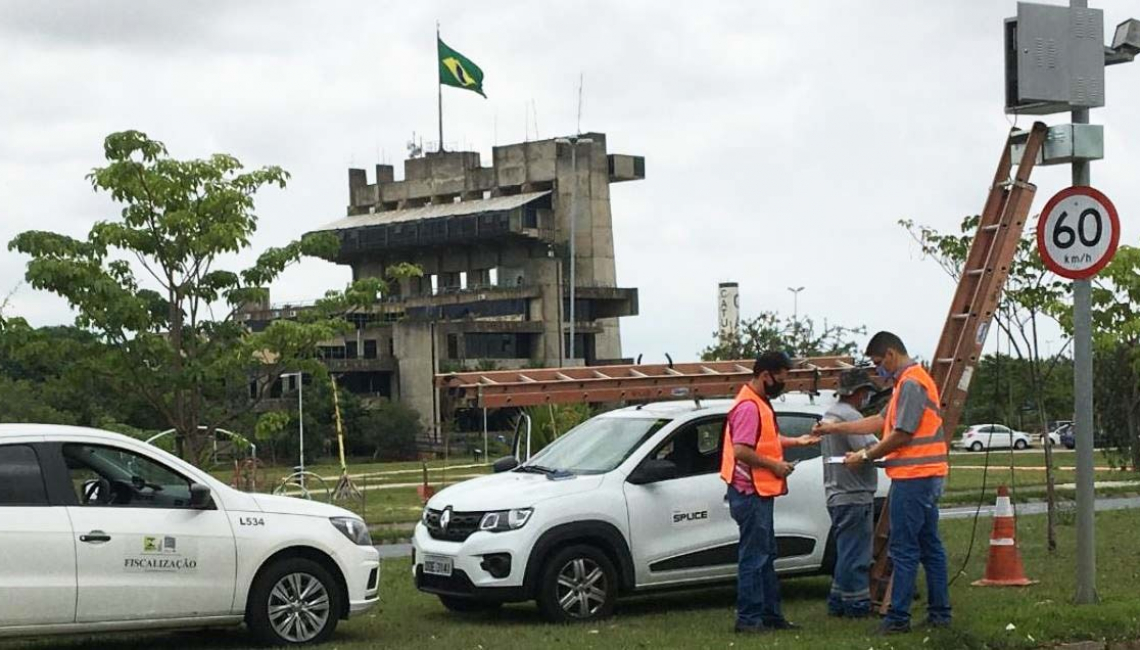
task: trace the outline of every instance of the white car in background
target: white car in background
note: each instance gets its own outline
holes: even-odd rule
[[[379,599],[379,557],[363,521],[355,514],[334,506],[292,498],[239,492],[192,465],[144,442],[106,431],[54,425],[0,424],[0,586],[0,637],[220,626],[245,623],[260,641],[274,645],[298,645],[328,640],[340,619],[369,610]]]
[[[969,427],[964,431],[960,440],[954,442],[954,446],[971,451],[982,451],[988,449],[1012,449],[1022,450],[1031,446],[1031,439],[1029,434],[1012,430],[1008,427],[998,424],[977,424]]]
[[[520,465],[513,457],[494,463],[499,473],[462,482],[442,490],[428,502],[413,537],[413,579],[420,590],[438,596],[445,608],[462,612],[495,608],[505,602],[536,600],[547,619],[558,622],[595,620],[609,615],[618,596],[684,586],[695,587],[736,580],[738,527],[729,514],[725,484],[719,476],[725,422],[732,400],[662,402],[602,413],[573,429]],[[823,459],[818,446],[785,449],[786,459],[799,462],[788,480],[788,494],[775,500],[776,570],[782,575],[829,573],[835,556],[823,482]],[[799,392],[773,401],[781,432],[789,437],[808,433],[836,398],[831,390],[813,399]],[[887,493],[889,482],[879,469],[878,504]],[[523,459],[527,447],[516,434],[515,454]]]

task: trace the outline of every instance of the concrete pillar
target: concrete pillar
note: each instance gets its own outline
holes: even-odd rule
[[[398,370],[398,397],[400,401],[419,413],[425,429],[424,436],[428,442],[438,441],[438,398],[434,386],[434,376],[438,371],[438,342],[434,341],[435,325],[429,322],[405,321],[394,322],[392,332],[393,344]]]

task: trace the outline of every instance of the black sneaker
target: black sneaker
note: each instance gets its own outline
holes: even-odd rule
[[[777,619],[779,620],[767,621],[763,624],[765,628],[773,630],[798,630],[802,628],[799,625],[791,622],[785,619]]]
[[[761,634],[766,632],[769,630],[763,625],[742,625],[737,623],[734,628],[734,633],[739,634]]]
[[[923,628],[949,628],[951,625],[951,619],[945,619],[937,620],[929,618],[926,618],[923,623]]]
[[[911,633],[911,628],[909,624],[887,623],[889,622],[883,621],[877,628],[874,635],[881,636],[885,636],[899,634]]]

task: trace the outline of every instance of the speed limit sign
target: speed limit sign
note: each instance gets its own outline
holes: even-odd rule
[[[1116,252],[1120,234],[1120,224],[1115,206],[1102,192],[1087,186],[1076,186],[1063,190],[1050,199],[1040,216],[1037,228],[1038,250],[1046,267],[1057,274],[1070,279],[1085,279],[1094,275],[1106,266]]]

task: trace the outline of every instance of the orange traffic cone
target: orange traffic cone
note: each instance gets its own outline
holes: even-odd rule
[[[990,544],[990,551],[984,578],[971,583],[975,586],[1027,586],[1037,582],[1026,577],[1016,542],[1016,524],[1007,486],[999,486]]]

